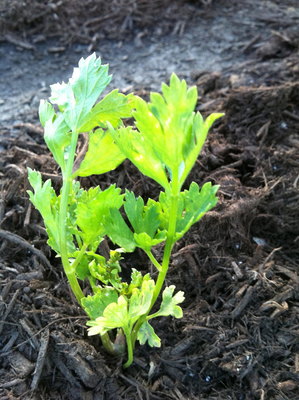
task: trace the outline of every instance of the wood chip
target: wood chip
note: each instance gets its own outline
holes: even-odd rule
[[[28,42],[21,39],[13,35],[8,33],[9,34],[4,35],[5,40],[9,41],[8,42],[13,44],[21,48],[28,50],[35,50],[35,46],[34,46]]]
[[[0,228],[0,238],[1,238],[15,244],[20,246],[27,250],[28,250],[38,257],[49,270],[53,271],[52,265],[50,263],[43,253],[39,250],[35,248],[24,239],[16,234],[8,231],[2,230]]]
[[[34,363],[33,363],[27,359],[24,355],[17,351],[14,351],[7,356],[9,361],[12,368],[16,374],[17,375],[22,378],[27,377],[33,371],[34,367]]]
[[[252,299],[255,287],[253,286],[249,286],[244,296],[243,297],[232,312],[231,314],[233,319],[239,317],[249,303]]]
[[[6,310],[1,320],[0,325],[0,335],[1,335],[5,322],[10,313],[11,312],[18,297],[20,292],[20,289],[17,289],[8,305]]]
[[[49,340],[49,329],[46,329],[43,333],[40,340],[40,347],[35,367],[35,369],[33,373],[33,379],[31,385],[31,390],[35,391],[38,387],[41,376],[45,362],[46,358]]]
[[[283,391],[284,392],[288,392],[293,390],[297,388],[298,390],[298,382],[296,382],[292,380],[286,380],[288,381],[279,382],[277,385],[277,387],[278,389]]]
[[[29,320],[26,318],[20,320],[20,324],[24,330],[29,336],[30,337],[29,341],[31,344],[35,349],[39,349],[39,342],[37,338],[36,339],[36,334],[31,327],[30,324]]]
[[[238,279],[242,279],[243,278],[243,274],[239,267],[235,261],[234,260],[231,264],[233,268],[234,272]]]

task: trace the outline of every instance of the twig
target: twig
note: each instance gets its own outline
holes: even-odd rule
[[[76,316],[72,317],[63,317],[55,320],[51,322],[44,327],[42,328],[34,334],[29,338],[22,342],[18,344],[13,348],[10,350],[15,350],[22,346],[28,342],[34,337],[35,337],[47,329],[52,325],[56,323],[60,322],[64,320],[75,319],[86,319],[89,317],[85,316]],[[10,351],[9,352],[0,354],[1,357],[6,356]],[[0,322],[3,324],[7,323],[3,320]],[[18,324],[13,324],[16,325]]]
[[[44,264],[47,267],[52,271],[54,271],[52,266],[48,260],[42,252],[34,247],[24,239],[18,235],[8,231],[0,229],[0,238],[1,238],[15,244],[20,246],[27,250],[28,250],[38,257]]]
[[[245,53],[246,54],[251,47],[256,44],[261,37],[259,33],[258,35],[254,36],[254,38],[247,43],[242,49],[243,53]]]
[[[55,364],[62,374],[70,384],[74,387],[81,388],[81,386],[77,379],[76,379],[64,363],[57,354],[52,354],[52,358],[54,359]]]
[[[6,34],[4,37],[8,42],[13,44],[24,49],[29,50],[35,50],[35,47],[31,44],[28,42],[22,40],[10,34]]]
[[[282,113],[283,115],[288,117],[296,121],[299,121],[299,116],[290,112],[286,110],[285,109]]]
[[[266,265],[276,252],[281,250],[283,248],[281,247],[277,248],[276,248],[271,251],[265,259],[262,264],[259,265],[258,270],[259,268],[259,272],[261,275]]]
[[[4,390],[4,388],[9,388],[17,385],[25,381],[23,380],[25,379],[16,378],[18,379],[13,379],[13,380],[2,384],[1,386]]]
[[[4,325],[4,324],[8,316],[12,310],[13,307],[16,301],[20,291],[20,289],[17,289],[12,298],[9,304],[3,317],[3,318],[0,323],[0,333],[1,335]]]
[[[251,300],[252,298],[255,287],[254,286],[250,286],[247,290],[245,294],[241,300],[232,312],[231,314],[233,319],[237,318],[243,311]]]
[[[17,123],[12,127],[17,128],[25,128],[28,133],[31,133],[39,135],[43,135],[43,128],[37,125],[35,125],[31,123]]]
[[[20,320],[20,324],[24,330],[30,337],[30,341],[31,343],[35,349],[36,350],[40,347],[39,342],[35,336],[34,337],[34,333],[26,320],[26,318]]]
[[[38,386],[43,368],[46,358],[47,351],[49,340],[49,329],[46,329],[40,340],[40,347],[36,363],[35,369],[33,373],[33,379],[31,385],[31,390],[34,391],[38,388]]]

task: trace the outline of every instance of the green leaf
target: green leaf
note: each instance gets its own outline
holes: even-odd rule
[[[124,206],[125,211],[132,226],[134,230],[134,232],[139,233],[143,231],[143,217],[144,203],[143,199],[139,196],[137,199],[134,194],[134,193],[127,190],[126,190]]]
[[[132,324],[136,322],[138,318],[148,312],[149,308],[150,308],[154,292],[155,286],[155,282],[152,280],[143,280],[142,285],[140,289],[136,288],[132,290],[132,295],[129,302],[129,313],[130,323]]]
[[[98,317],[95,321],[88,321],[87,325],[92,327],[88,329],[88,335],[90,336],[98,334],[103,335],[108,331],[112,329],[119,328],[123,328],[124,332],[128,330],[129,319],[128,312],[128,302],[124,296],[120,296],[117,302],[110,303],[105,309],[102,316]]]
[[[194,116],[193,121],[192,128],[185,137],[185,140],[182,148],[183,156],[183,161],[180,167],[179,175],[182,183],[184,182],[191,170],[198,157],[206,139],[208,132],[212,125],[217,119],[221,118],[225,114],[221,113],[214,113],[208,116],[205,121],[203,119],[200,113],[198,111]]]
[[[143,280],[143,276],[142,273],[134,268],[132,268],[131,278],[131,282],[130,284],[131,288],[135,288],[135,287],[139,288],[141,285]]]
[[[190,228],[194,224],[198,221],[210,210],[217,204],[218,199],[216,195],[219,185],[213,185],[209,182],[204,184],[200,190],[199,186],[194,182],[192,182],[188,190],[179,193],[176,221],[176,240],[182,237]],[[159,229],[163,232],[168,229],[170,204],[170,198],[171,194],[165,192],[161,192],[159,198],[159,203],[160,207],[159,214],[160,225]]]
[[[53,121],[55,114],[56,116],[55,111],[52,105],[48,102],[44,100],[42,100],[40,101],[39,110],[39,115],[40,121],[43,127],[44,127],[47,121],[49,120]]]
[[[107,120],[114,127],[118,127],[121,123],[121,118],[129,118],[132,112],[132,108],[134,105],[134,95],[131,94],[126,96],[127,95],[122,94],[116,89],[111,92],[104,97],[101,101],[94,106],[89,115],[88,122],[82,127],[82,131],[89,131],[93,129],[98,126],[105,125]]]
[[[160,211],[160,205],[156,202],[150,199],[148,201],[145,207],[142,197],[135,198],[134,192],[126,191],[124,207],[127,216],[134,230],[134,239],[137,246],[147,251],[148,251],[154,246],[166,240],[166,232],[157,232],[160,225],[159,213]]]
[[[110,209],[118,209],[122,206],[123,200],[123,195],[120,194],[120,189],[113,185],[102,192],[99,187],[92,188],[87,191],[84,191],[78,199],[77,212],[77,224],[81,230],[81,235],[84,242],[88,244],[92,243],[96,240],[99,242],[106,232],[105,220],[110,214]]]
[[[193,112],[196,104],[198,95],[197,94],[197,90],[195,86],[188,88],[185,80],[180,80],[175,73],[172,73],[169,86],[162,82],[162,91],[166,104],[174,107],[182,113],[186,113]],[[153,105],[156,103],[152,101]]]
[[[194,116],[194,109],[197,99],[197,90],[195,87],[188,89],[185,80],[180,80],[174,73],[171,77],[169,86],[162,84],[162,95],[156,93],[152,93],[150,98],[151,102],[144,107],[136,107],[136,112],[133,114],[136,120],[136,125],[140,132],[150,141],[152,137],[152,145],[154,153],[159,157],[166,169],[170,175],[170,180],[174,176],[178,175],[179,168],[184,161],[183,152],[184,143],[185,139],[192,127]]]
[[[115,169],[124,161],[125,157],[118,147],[115,143],[109,131],[105,131],[101,129],[97,129],[96,131],[89,134],[89,140],[88,149],[84,158],[80,165],[79,169],[74,173],[78,176],[89,176],[95,174],[101,174]]]
[[[70,130],[67,124],[65,123],[63,115],[60,113],[56,114],[50,103],[41,100],[39,111],[40,119],[44,127],[44,139],[49,149],[52,153],[54,158],[64,172],[65,166],[65,152],[71,141],[71,135]]]
[[[120,264],[113,254],[108,261],[103,257],[93,253],[93,260],[88,264],[89,270],[90,275],[101,282],[106,285],[111,284],[116,290],[121,291],[123,286],[119,273],[121,270]],[[116,253],[114,250],[109,253]],[[87,255],[91,254],[89,251]],[[119,254],[119,259],[121,258]]]
[[[216,195],[219,185],[213,185],[209,182],[205,183],[200,190],[198,185],[194,182],[192,182],[188,190],[181,192],[181,198],[183,201],[182,205],[178,219],[176,231],[178,232],[177,238],[182,237],[190,228],[190,227],[200,219],[211,209],[217,204],[218,199]]]
[[[185,80],[180,80],[174,73],[171,77],[169,86],[165,84],[162,85],[162,94],[152,93],[150,97],[151,102],[147,103],[140,98],[136,98],[134,103],[135,107],[133,114],[137,131],[130,128],[122,128],[115,133],[115,139],[120,148],[126,156],[145,175],[153,179],[160,184],[167,190],[169,183],[175,177],[181,187],[195,162],[205,141],[209,129],[212,123],[223,114],[212,114],[205,122],[200,114],[194,112],[197,99],[197,87],[188,88]]]
[[[144,279],[142,283],[141,289],[135,288],[132,290],[132,294],[129,301],[129,305],[125,296],[120,296],[117,302],[110,303],[104,310],[102,316],[96,318],[95,321],[90,321],[86,324],[90,326],[88,335],[93,335],[98,334],[102,335],[108,331],[115,328],[121,328],[127,333],[131,332],[133,325],[137,320],[138,318],[146,313],[151,305],[155,284],[153,280]]]
[[[158,216],[159,212],[157,203],[151,200],[145,207],[143,199],[140,196],[136,199],[134,193],[127,190],[125,197],[124,208],[130,222],[133,228],[135,233],[139,234],[144,232],[148,234],[152,238],[153,238],[160,224]]]
[[[102,258],[99,260],[98,256],[97,259],[93,259],[88,263],[89,273],[91,276],[100,281],[106,284],[108,283],[108,278],[107,281],[104,277],[105,274],[106,276],[106,260],[103,256],[99,256]]]
[[[48,244],[59,254],[59,227],[58,216],[56,211],[58,199],[52,186],[50,180],[48,180],[44,183],[42,182],[42,178],[40,173],[29,168],[28,169],[28,178],[31,185],[34,191],[28,191],[29,196],[32,203],[39,211],[43,218],[49,239],[48,240]]]
[[[145,251],[147,252],[151,250],[151,248],[164,241],[167,239],[167,231],[161,231],[153,238],[150,237],[147,233],[143,232],[139,234],[134,233],[134,239],[137,247],[139,247]]]
[[[77,225],[77,208],[78,200],[85,190],[81,188],[79,181],[72,180],[72,187],[69,194],[68,199],[67,215],[66,226],[66,232],[68,243],[68,253],[69,257],[74,257],[74,255],[77,251],[79,247],[81,248],[82,241],[81,243],[79,236],[80,232]],[[74,239],[74,235],[76,238],[76,243],[79,245],[75,247]],[[58,208],[56,212],[60,214],[60,204],[59,209]],[[61,195],[58,198],[60,203]]]
[[[135,130],[130,127],[125,128],[121,128],[111,131],[116,142],[122,152],[143,174],[151,178],[160,184],[162,187],[167,188],[169,184],[163,161],[155,151],[153,147],[153,142],[156,140],[154,136],[150,138]],[[144,100],[138,99],[138,104]],[[152,130],[154,132],[154,126]]]
[[[104,311],[108,305],[112,303],[116,303],[118,298],[118,294],[115,289],[109,287],[105,287],[93,296],[89,296],[85,297],[81,300],[81,304],[85,311],[92,320],[102,316]]]
[[[141,326],[138,332],[137,337],[138,340],[141,345],[144,345],[147,341],[149,345],[151,347],[161,347],[161,341],[160,339],[155,332],[153,328],[149,323],[150,322],[145,321]]]
[[[79,279],[83,281],[85,279],[90,276],[89,264],[90,260],[88,256],[85,254],[80,261],[80,262],[76,267],[75,269],[76,275]],[[79,255],[79,251],[76,251],[72,256],[72,257],[76,257]],[[70,260],[71,264],[73,264],[75,260],[71,258]]]
[[[112,208],[110,211],[110,215],[105,218],[105,223],[106,233],[112,241],[122,248],[127,252],[132,252],[135,250],[136,244],[134,240],[134,237],[132,232],[127,225],[118,209]]]
[[[95,53],[85,59],[81,58],[79,62],[78,68],[75,68],[73,74],[68,83],[58,83],[51,86],[51,91],[52,89],[50,100],[53,103],[58,105],[60,111],[63,112],[65,122],[73,132],[79,132],[82,126],[86,125],[91,110],[99,96],[109,83],[112,77],[108,75],[108,65],[101,65],[101,59],[96,57]]]
[[[151,280],[150,274],[148,273],[143,276],[141,272],[133,268],[132,267],[131,280],[130,284],[126,287],[124,287],[124,289],[123,293],[127,295],[129,297],[132,295],[133,291],[135,288],[140,289],[144,281],[148,281]]]
[[[154,318],[160,316],[172,316],[176,318],[182,318],[183,314],[181,307],[176,304],[178,304],[182,303],[185,299],[184,297],[184,293],[181,291],[177,292],[173,297],[173,293],[175,289],[175,288],[174,284],[170,286],[165,288],[162,294],[162,302],[159,310],[155,313],[146,317],[149,319]]]
[[[169,212],[171,205],[171,192],[167,191],[168,192],[160,192],[158,206],[158,216],[160,223],[159,229],[163,231],[167,231],[169,226],[169,221],[170,217]],[[180,195],[178,199],[178,203],[177,220],[181,214],[182,210],[183,212],[183,206],[182,208],[183,201]]]

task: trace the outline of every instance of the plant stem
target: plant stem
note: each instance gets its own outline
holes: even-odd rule
[[[161,291],[168,271],[172,249],[174,244],[176,240],[176,225],[177,221],[178,201],[179,197],[180,189],[178,174],[174,174],[171,187],[170,203],[169,214],[169,220],[167,238],[165,245],[162,263],[162,268],[159,274],[157,279],[152,301],[150,309],[147,314],[148,314],[155,303]]]
[[[67,218],[69,195],[71,190],[72,182],[72,170],[74,162],[75,155],[78,137],[78,132],[72,132],[71,144],[69,149],[68,158],[65,171],[63,171],[63,184],[61,192],[60,209],[59,219],[60,233],[60,253],[63,267],[72,290],[79,304],[81,305],[81,300],[84,296],[75,274],[75,268],[70,264],[68,256],[67,229]]]
[[[168,231],[164,251],[162,263],[162,267],[159,271],[159,274],[156,283],[151,305],[149,309],[146,314],[141,317],[136,323],[133,329],[131,337],[132,344],[133,348],[134,348],[138,333],[141,326],[145,321],[147,316],[150,312],[156,301],[161,291],[168,271],[172,249],[174,244],[176,240],[176,226],[177,218],[178,202],[180,190],[179,179],[175,176],[172,182],[170,200],[169,218]],[[126,365],[129,363],[127,361]]]
[[[104,347],[107,352],[114,355],[115,353],[114,345],[113,344],[110,339],[108,332],[104,333],[106,334],[101,335],[101,340]]]
[[[130,331],[128,332],[126,331],[124,332],[125,334],[127,346],[127,350],[128,358],[127,362],[122,366],[125,368],[127,368],[132,364],[133,360],[133,346],[132,339]]]
[[[171,254],[175,239],[176,218],[177,212],[177,197],[173,197],[170,212],[171,210],[169,225],[169,231],[165,246],[162,263],[162,268],[158,276],[156,283],[154,292],[153,297],[150,308],[152,308],[156,301],[161,291],[168,271]]]
[[[146,251],[146,253],[152,263],[157,269],[160,272],[162,268],[161,264],[159,263],[150,250],[148,251]]]
[[[80,251],[75,260],[71,265],[74,271],[75,271],[77,267],[80,263],[88,247],[88,245],[84,243],[81,248]]]

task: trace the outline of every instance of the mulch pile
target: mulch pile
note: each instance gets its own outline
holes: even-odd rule
[[[59,37],[64,45],[76,42],[87,43],[96,42],[104,37],[126,40],[131,38],[133,33],[139,30],[145,36],[147,28],[152,31],[154,25],[156,33],[162,34],[167,32],[182,33],[187,23],[191,23],[200,12],[200,6],[206,7],[211,5],[212,1],[208,0],[189,1],[185,0],[137,0],[89,0],[85,1],[73,0],[54,0],[50,1],[26,0],[22,1],[14,0],[0,0],[0,33],[4,40],[14,41],[14,34],[19,33],[24,38],[34,36],[36,41],[42,40],[44,36],[49,37]]]
[[[210,181],[220,185],[220,203],[179,242],[174,252],[168,282],[185,291],[184,316],[181,320],[162,319],[155,321],[155,329],[162,338],[162,349],[138,348],[134,365],[127,371],[122,370],[120,360],[113,360],[104,353],[98,339],[86,337],[85,317],[72,298],[58,260],[54,258],[46,243],[46,237],[40,216],[28,203],[26,170],[28,166],[42,171],[44,178],[52,178],[57,188],[61,182],[58,171],[43,142],[41,128],[37,122],[19,124],[20,137],[0,144],[6,147],[0,159],[1,198],[0,202],[1,244],[0,253],[1,302],[0,399],[24,398],[49,399],[153,399],[162,400],[173,399],[295,400],[299,398],[299,277],[299,92],[298,47],[286,43],[291,34],[287,32],[284,37],[274,38],[278,56],[272,60],[268,48],[258,48],[259,64],[242,65],[222,74],[205,73],[192,76],[201,96],[197,107],[204,115],[217,111],[225,111],[225,116],[215,126],[190,178],[200,183]],[[142,177],[130,163],[125,162],[117,171],[82,181],[86,186],[100,184],[103,188],[111,182],[115,182],[144,196],[153,196],[158,190],[151,181]],[[123,269],[133,266],[145,271],[149,266],[146,259],[139,253],[124,259]]]

